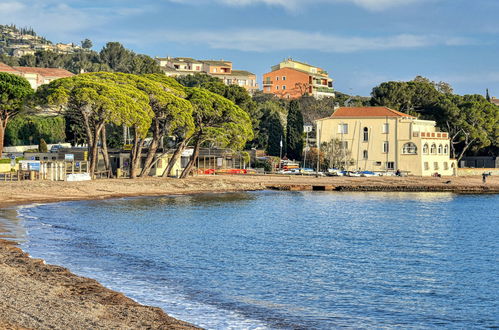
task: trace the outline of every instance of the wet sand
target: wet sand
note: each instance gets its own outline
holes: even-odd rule
[[[17,247],[13,242],[0,239],[0,328],[15,329],[160,329],[184,329],[195,328],[189,324],[170,317],[159,308],[140,305],[122,294],[105,288],[94,280],[74,275],[65,268],[46,264],[41,260],[31,258]],[[336,190],[435,191],[448,191],[472,193],[499,193],[499,178],[489,177],[485,186],[480,177],[436,178],[389,177],[357,178],[329,177],[323,178],[292,176],[269,176],[208,176],[191,178],[184,180],[153,178],[130,180],[100,180],[88,182],[50,182],[44,181],[0,182],[0,207],[6,207],[37,202],[43,203],[70,200],[99,199],[138,196],[154,196],[180,194],[258,190],[271,188],[289,190],[307,190],[314,186],[341,187]]]

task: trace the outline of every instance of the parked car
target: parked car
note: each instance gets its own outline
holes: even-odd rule
[[[61,149],[64,147],[61,145],[54,145],[50,148],[50,152],[52,153],[56,153]]]

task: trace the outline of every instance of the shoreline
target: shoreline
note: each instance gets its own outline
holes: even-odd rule
[[[66,268],[54,265],[47,265],[43,260],[32,258],[18,247],[16,242],[5,237],[0,237],[0,328],[20,329],[25,328],[141,328],[176,329],[197,329],[197,327],[169,316],[161,308],[142,305],[120,293],[109,289],[92,279],[73,274]],[[435,178],[388,177],[378,178],[358,178],[275,176],[209,176],[195,177],[184,180],[155,178],[148,178],[135,180],[115,179],[80,182],[52,182],[42,181],[0,182],[0,209],[7,209],[14,206],[36,203],[46,203],[85,200],[95,200],[130,197],[147,197],[207,193],[216,193],[272,189],[301,191],[306,190],[420,192],[444,192],[482,194],[487,193],[499,193],[499,178],[489,177],[486,185],[481,184],[481,177]],[[313,187],[325,187],[319,190]]]

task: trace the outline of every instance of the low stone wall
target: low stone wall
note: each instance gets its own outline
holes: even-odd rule
[[[458,168],[457,173],[458,176],[468,176],[481,175],[485,172],[486,173],[491,173],[491,175],[495,176],[499,176],[499,168]]]
[[[11,167],[10,163],[8,164],[0,164],[0,173],[9,172],[10,172],[12,167]]]

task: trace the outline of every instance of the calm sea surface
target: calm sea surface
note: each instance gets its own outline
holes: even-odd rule
[[[50,263],[66,266],[78,274],[95,278],[107,287],[120,291],[142,303],[161,307],[173,316],[210,329],[251,329],[276,328],[299,329],[364,328],[457,328],[461,329],[499,327],[499,195],[457,195],[440,193],[252,192],[59,203],[17,208],[17,219],[3,219],[1,228],[15,236],[27,252]]]

